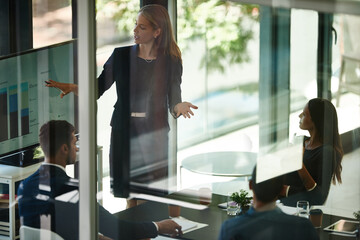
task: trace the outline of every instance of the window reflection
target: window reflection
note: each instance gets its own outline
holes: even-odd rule
[[[32,0],[33,8],[33,47],[36,48],[46,46],[57,43],[65,41],[72,39],[72,14],[71,1],[67,0]]]
[[[182,88],[183,98],[188,99],[199,105],[199,113],[190,123],[178,118],[177,185],[170,187],[179,190],[192,188],[197,193],[199,189],[209,189],[214,193],[227,194],[228,191],[235,191],[239,189],[248,189],[245,178],[210,176],[189,171],[182,166],[182,162],[198,154],[213,152],[252,152],[256,154],[260,153],[259,140],[259,133],[270,129],[259,129],[258,123],[259,111],[259,61],[260,39],[259,6],[228,3],[218,6],[212,5],[212,0],[205,3],[198,2],[194,5],[186,1],[178,1],[177,12],[178,43],[182,51],[184,68]],[[289,93],[290,107],[287,121],[279,124],[284,124],[287,136],[283,139],[261,148],[266,153],[259,158],[268,161],[271,175],[292,171],[301,164],[302,155],[301,138],[307,133],[298,128],[298,116],[309,99],[317,97],[317,70],[318,12],[309,10],[291,9],[290,47],[290,62]],[[344,173],[354,168],[348,166],[354,156],[360,156],[356,148],[357,144],[353,137],[359,124],[359,95],[347,89],[342,89],[337,109],[340,134],[351,132],[344,147],[351,146],[344,156]],[[338,33],[337,43],[333,43],[331,91],[333,96],[332,103],[336,105],[336,100],[343,49],[356,45],[356,36],[352,36],[352,44],[346,43],[342,34],[343,17],[349,19],[347,28],[356,27],[357,16],[334,15],[333,27]],[[331,186],[326,207],[340,208],[329,203],[337,201],[335,193],[343,192],[348,180],[344,179],[343,185]],[[274,157],[297,161],[296,165],[276,165]],[[358,63],[350,63],[346,64],[354,70],[345,70],[348,79],[352,75],[357,76]],[[239,59],[229,53],[232,44],[240,48],[231,52],[243,53]],[[114,44],[119,46],[130,44],[126,37]],[[98,57],[105,56],[106,49],[113,49],[105,46],[98,51]],[[99,105],[105,106],[108,100],[99,99]],[[239,44],[235,44],[237,37],[245,39]],[[233,20],[237,22],[236,28],[230,24]],[[211,165],[202,167],[215,171]],[[104,135],[105,131],[99,131],[100,136]],[[104,157],[108,155],[104,146]],[[349,201],[357,202],[357,197]],[[224,49],[216,48],[221,45]],[[235,34],[240,29],[241,33]],[[106,125],[108,121],[103,120]],[[209,20],[207,25],[205,20]]]
[[[187,76],[199,85],[194,91],[190,85],[185,88],[190,90],[186,93],[198,97],[197,101],[204,101],[201,115],[204,119],[197,119],[197,125],[183,123],[178,120],[178,134],[179,144],[178,159],[180,168],[179,189],[200,187],[196,185],[206,184],[214,193],[221,192],[218,182],[227,182],[222,185],[223,195],[229,190],[235,191],[241,188],[247,189],[247,186],[235,178],[211,177],[200,174],[196,174],[183,168],[181,161],[185,161],[200,153],[205,153],[221,151],[259,151],[259,131],[265,131],[269,129],[259,129],[256,123],[258,113],[256,109],[257,103],[248,102],[244,105],[241,98],[231,98],[231,94],[221,99],[220,94],[207,94],[214,89],[209,90],[213,83],[218,83],[220,88],[225,88],[228,83],[225,76],[240,79],[259,74],[257,69],[249,74],[240,75],[235,72],[222,76],[218,73],[206,72],[195,64],[190,64],[184,67],[184,76]],[[274,176],[286,172],[294,171],[296,167],[301,167],[302,149],[302,136],[308,134],[298,128],[298,116],[308,100],[317,96],[316,68],[318,32],[317,19],[319,14],[314,11],[295,9],[291,9],[291,35],[290,90],[290,105],[288,135],[287,139],[280,141],[276,141],[270,146],[263,146],[264,150],[270,154],[263,155],[259,158],[266,161],[266,166],[270,171],[269,175]],[[359,124],[359,96],[354,89],[342,89],[340,104],[337,108],[339,123],[339,131],[342,136],[345,151],[344,160],[343,175],[354,167],[354,156],[359,156],[358,145],[356,140]],[[341,23],[340,19],[345,18],[349,19],[347,28],[356,27],[358,16],[335,15],[333,26],[338,35],[337,43],[333,43],[331,90],[333,95],[332,103],[336,106],[337,89],[341,62],[341,50],[351,46],[345,46],[340,37]],[[349,186],[354,185],[348,180],[344,180],[348,184],[331,185],[328,199],[325,206],[334,209],[344,209],[344,206],[333,205],[346,190]],[[240,126],[238,131],[232,129],[229,133],[219,137],[212,131],[205,131],[211,127],[220,131],[232,126],[232,121],[237,122],[243,121],[248,127]],[[251,122],[250,118],[235,116],[236,107],[255,109],[255,113],[248,113],[256,120]],[[357,79],[358,63],[351,61],[347,66],[353,70],[343,70],[348,74],[347,78]],[[190,48],[195,50],[204,49],[204,38],[191,41]],[[250,52],[259,50],[259,37],[255,36],[248,48]],[[200,62],[201,54],[195,55],[191,52],[188,60],[183,62]],[[358,209],[358,197],[354,195],[349,201],[349,205]],[[277,165],[276,158],[289,159],[287,166]],[[225,119],[215,128],[214,124],[209,124],[214,118]],[[351,47],[355,53],[357,45],[353,39],[359,39],[353,35]],[[246,63],[245,66],[251,68],[251,64],[258,67],[257,61],[252,59],[250,63]],[[256,102],[258,97],[257,86],[254,90]],[[199,135],[203,136],[198,143],[194,138]],[[346,211],[348,217],[352,215],[350,207]],[[182,23],[180,7],[178,24]],[[184,34],[188,34],[195,30],[187,29]],[[210,103],[212,98],[216,100],[217,105]],[[297,160],[297,164],[291,166],[291,161]],[[245,86],[239,86],[237,90],[242,91]],[[194,183],[191,179],[196,177],[198,181]],[[186,58],[186,51],[184,51],[184,59]],[[229,107],[233,102],[235,107]],[[224,111],[228,106],[230,111]],[[192,130],[192,134],[185,133]],[[266,173],[262,176],[266,179]],[[335,192],[341,194],[335,196]],[[214,77],[215,81],[210,81]],[[207,79],[203,76],[207,75]]]

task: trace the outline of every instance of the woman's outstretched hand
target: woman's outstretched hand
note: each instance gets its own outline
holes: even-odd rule
[[[45,81],[46,85],[44,86],[56,88],[60,90],[61,92],[60,97],[63,98],[63,97],[71,92],[72,92],[76,95],[78,95],[78,85],[70,83],[63,83],[55,81],[50,79],[51,80]]]
[[[187,102],[182,102],[175,105],[174,110],[176,114],[176,117],[180,117],[178,116],[183,115],[184,118],[191,118],[191,115],[194,116],[194,114],[190,108],[197,109],[199,108],[191,103]]]

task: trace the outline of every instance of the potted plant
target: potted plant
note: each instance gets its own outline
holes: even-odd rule
[[[359,221],[360,221],[360,210],[358,211],[353,213],[354,217]]]
[[[250,193],[245,190],[241,189],[239,192],[235,192],[231,194],[230,198],[239,205],[240,209],[240,214],[244,214],[250,207],[251,199],[252,201],[253,197],[247,195]]]

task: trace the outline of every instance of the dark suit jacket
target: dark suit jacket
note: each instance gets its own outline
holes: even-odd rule
[[[103,71],[98,78],[98,98],[116,82],[117,100],[114,109],[111,121],[112,133],[110,148],[110,166],[111,186],[114,196],[123,197],[127,197],[129,193],[129,186],[130,176],[129,172],[130,166],[129,158],[130,160],[130,145],[129,141],[130,137],[130,88],[131,80],[135,77],[137,72],[142,74],[142,70],[137,67],[136,61],[138,49],[138,45],[115,48],[112,54],[103,67]],[[181,102],[181,90],[182,64],[180,60],[174,59],[170,56],[158,55],[156,60],[153,81],[150,85],[147,96],[146,117],[143,126],[137,130],[139,135],[145,132],[163,132],[167,133],[169,129],[168,118],[168,109],[175,118],[173,110],[176,104]],[[162,136],[155,141],[159,146],[154,149],[167,149],[167,145],[160,139],[167,139],[167,136]],[[154,151],[155,153],[161,151]]]
[[[19,213],[23,225],[38,228],[43,227],[47,225],[51,226],[51,230],[57,233],[65,239],[79,239],[78,229],[79,227],[78,206],[78,202],[72,203],[55,200],[55,198],[63,194],[78,190],[78,185],[77,181],[71,178],[59,167],[45,164],[40,166],[39,170],[22,182],[19,187],[18,191]],[[98,205],[99,213],[99,232],[114,239],[139,239],[153,237],[157,237],[157,231],[155,225],[151,222],[131,222],[119,220],[106,210],[102,206]],[[40,220],[40,216],[47,216],[47,222]]]
[[[232,239],[241,240],[261,240],[265,239],[270,240],[312,240],[319,239],[316,231],[309,220],[304,218],[285,214],[278,208],[268,211],[260,212],[256,212],[254,208],[251,208],[246,214],[225,221],[222,225],[219,240],[228,240]]]
[[[148,91],[149,91],[146,112],[146,117],[148,121],[148,125],[155,129],[162,128],[168,128],[167,113],[167,108],[174,115],[173,110],[176,104],[182,101],[181,98],[182,65],[181,61],[168,56],[159,55],[156,60],[155,69],[155,79]],[[138,45],[116,48],[103,67],[103,71],[98,78],[98,97],[100,97],[105,91],[109,89],[114,82],[116,83],[117,95],[118,98],[114,106],[114,110],[111,122],[112,128],[121,128],[124,124],[124,114],[129,114],[129,95],[131,78],[135,76],[135,72],[142,71],[136,65]]]

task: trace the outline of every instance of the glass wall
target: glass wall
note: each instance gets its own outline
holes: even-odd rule
[[[360,104],[359,89],[360,78],[359,69],[360,65],[359,52],[359,45],[355,39],[358,39],[357,31],[352,30],[359,27],[360,17],[355,15],[339,14],[334,14],[334,21],[333,26],[337,33],[337,41],[332,45],[333,49],[332,56],[332,71],[331,82],[332,102],[336,108],[338,114],[339,124],[339,131],[342,136],[342,143],[345,154],[342,163],[343,168],[342,173],[342,184],[331,185],[329,196],[325,206],[333,212],[339,215],[345,215],[350,216],[360,208],[360,202],[358,197],[360,192],[356,190],[348,195],[348,191],[354,187],[354,183],[360,183],[359,177],[352,178],[353,172],[358,170],[360,166],[357,160],[360,155],[359,146],[358,135],[360,123],[360,115],[359,102]]]
[[[194,187],[199,189],[206,188],[215,193],[221,192],[225,194],[233,188],[238,189],[235,177],[222,177],[210,176],[225,171],[233,175],[236,170],[229,172],[221,166],[224,159],[229,157],[229,161],[236,161],[238,153],[243,152],[251,157],[259,150],[258,134],[259,88],[259,6],[255,5],[245,5],[228,2],[220,4],[215,1],[198,1],[192,2],[178,1],[178,42],[183,54],[183,63],[184,67],[182,88],[184,100],[192,102],[199,107],[193,118],[189,119],[178,118],[178,160],[179,170],[178,189],[184,189]],[[205,159],[213,160],[219,162],[208,165]],[[196,167],[193,163],[200,160],[205,162]],[[218,182],[229,181],[224,187]],[[243,162],[249,169],[254,165]],[[206,173],[194,175],[193,171]],[[245,182],[240,182],[240,186],[246,184]],[[198,181],[193,181],[194,177]]]
[[[1,15],[8,18],[4,23],[4,29],[10,29],[1,39],[10,39],[8,54],[0,57],[0,113],[1,135],[0,144],[0,239],[23,239],[32,234],[38,239],[51,239],[51,231],[55,232],[65,239],[78,238],[79,232],[78,181],[74,179],[78,156],[78,131],[75,127],[77,122],[77,96],[71,93],[66,96],[60,97],[66,90],[61,86],[69,86],[76,83],[77,71],[76,50],[77,40],[72,38],[72,9],[70,1],[12,1],[2,3]],[[72,228],[62,227],[60,223],[64,221],[66,215],[72,219]],[[40,235],[40,230],[47,231],[47,235]],[[26,43],[19,47],[13,47],[20,43]],[[71,192],[69,196],[65,194]]]
[[[304,136],[310,137],[311,131],[302,125],[302,116],[310,99],[327,96],[336,110],[344,155],[342,161],[341,183],[331,184],[322,204],[313,204],[327,214],[350,218],[360,209],[359,170],[360,81],[359,16],[339,13],[333,14],[298,8],[273,8],[266,6],[217,1],[180,1],[169,1],[169,14],[176,17],[172,21],[182,55],[182,76],[181,91],[182,101],[188,101],[199,107],[190,119],[167,117],[171,133],[153,132],[134,143],[134,120],[146,116],[146,111],[129,111],[131,117],[128,123],[114,113],[114,107],[119,108],[121,97],[125,96],[125,104],[137,101],[131,84],[126,85],[126,77],[117,81],[122,86],[118,89],[104,80],[97,88],[103,94],[97,101],[96,159],[88,163],[98,171],[88,179],[96,181],[98,212],[100,233],[113,237],[126,230],[126,224],[114,220],[112,213],[124,220],[160,220],[168,217],[167,204],[186,206],[180,211],[189,219],[206,222],[202,208],[209,208],[213,212],[218,210],[217,205],[226,201],[226,195],[243,190],[252,196],[249,181],[254,165],[258,165],[258,181],[291,172],[295,174],[302,168],[303,152]],[[66,238],[69,234],[78,235],[78,189],[78,182],[65,176],[64,190],[51,195],[58,188],[52,185],[51,170],[75,179],[79,169],[76,162],[82,152],[78,148],[83,135],[78,136],[77,114],[88,105],[77,108],[78,97],[76,87],[78,64],[76,59],[77,39],[74,39],[72,2],[66,1],[33,1],[32,9],[33,21],[32,38],[34,49],[11,55],[0,57],[0,122],[3,127],[0,131],[0,237],[15,238],[19,233],[20,224],[51,230]],[[104,66],[116,48],[134,45],[134,36],[140,1],[104,1],[96,2],[96,77],[100,76]],[[114,142],[114,118],[122,128],[120,136],[129,136],[118,147],[124,151],[118,166],[125,166],[122,177],[124,194],[115,193],[110,164],[110,147]],[[61,157],[46,153],[46,146],[53,138],[45,140],[44,152],[38,148],[40,127],[50,120],[65,120],[77,128],[58,132],[55,137]],[[132,167],[133,154],[143,151],[143,142],[151,151],[145,151],[146,156],[159,152],[159,144],[166,146],[163,161]],[[74,220],[73,229],[54,229],[57,219],[41,216],[32,217],[45,209]],[[141,208],[144,214],[127,215],[134,209],[127,209],[133,202],[126,198],[126,177],[131,178],[130,197],[136,200],[136,204],[148,202]],[[162,214],[151,212],[158,203],[151,203],[149,195],[162,196],[156,201],[165,201]],[[223,212],[216,212],[214,221],[218,229],[227,217]],[[48,198],[56,198],[51,207],[43,207]],[[35,172],[42,168],[25,183],[20,182]],[[31,155],[25,164],[20,161],[27,154]],[[147,65],[160,59],[151,59],[142,64]],[[120,62],[125,64],[133,61],[128,58]],[[7,157],[22,150],[15,158]],[[75,92],[62,96],[69,89]],[[67,90],[60,84],[70,84]],[[190,214],[190,207],[198,209]],[[36,205],[26,205],[29,200]],[[107,232],[110,226],[115,232]],[[170,156],[174,151],[175,159]],[[29,186],[32,180],[35,186]]]
[[[133,43],[133,33],[132,31],[135,24],[137,13],[140,8],[140,1],[134,1],[118,2],[116,1],[97,1],[97,19],[96,23],[97,29],[97,48],[96,52],[97,68],[97,77],[101,74],[104,65],[111,55],[115,48],[132,45]],[[102,148],[102,171],[98,171],[103,175],[102,182],[102,189],[104,190],[98,193],[104,206],[111,212],[117,212],[126,209],[126,199],[114,197],[110,187],[110,176],[109,161],[111,133],[111,128],[110,124],[115,104],[117,99],[116,87],[114,83],[97,101],[98,106],[97,113],[97,145]]]
[[[258,165],[268,169],[263,175],[263,179],[301,168],[302,151],[301,147],[303,136],[309,136],[309,132],[299,128],[299,116],[310,99],[318,97],[319,81],[319,52],[324,45],[319,27],[319,15],[323,14],[316,11],[299,9],[280,9],[278,15],[270,17],[257,9],[262,7],[228,3],[225,13],[221,11],[224,6],[212,5],[210,0],[205,3],[198,2],[193,5],[179,1],[178,6],[178,41],[183,50],[184,62],[184,94],[189,100],[197,103],[200,107],[197,115],[190,121],[178,119],[178,159],[180,175],[179,189],[197,189],[208,188],[214,193],[225,194],[242,189],[249,190],[244,178],[236,178],[231,168],[236,169],[232,162],[230,152],[253,152],[257,154]],[[354,156],[359,157],[357,138],[359,123],[358,69],[359,62],[353,53],[357,51],[355,42],[356,36],[350,36],[351,29],[356,26],[358,16],[335,14],[333,18],[331,35],[332,39],[330,56],[331,77],[327,79],[332,103],[336,108],[339,121],[339,129],[345,154],[342,163],[342,184],[331,185],[328,197],[323,206],[328,211],[351,217],[354,210],[359,209],[359,199],[355,193],[347,198],[347,188],[353,186],[351,177],[347,178],[347,171],[360,168],[359,164],[355,163]],[[289,62],[280,57],[272,66],[275,70],[280,65],[290,72],[287,78],[285,72],[269,71],[277,76],[269,83],[259,81],[259,76],[264,68],[260,60],[267,57],[261,42],[261,33],[265,34],[268,29],[258,21],[262,18],[272,23],[272,27],[279,29],[280,34],[272,38],[280,39],[278,45],[272,45],[274,56],[285,56],[288,50]],[[216,51],[217,44],[224,46],[233,39],[234,31],[227,33],[221,28],[231,28],[231,20],[227,17],[231,13],[245,11],[242,9],[253,9],[240,15],[242,20],[237,22],[241,31],[251,30],[252,34],[248,41],[239,43],[248,57],[244,62],[233,64],[230,51],[222,54],[218,51],[216,56],[211,56],[211,50]],[[259,84],[273,84],[268,87],[274,89],[271,97],[259,95]],[[215,61],[222,57],[225,67],[222,72],[212,71],[214,66],[210,61]],[[199,25],[186,23],[187,11],[195,12],[192,21]],[[269,119],[263,119],[264,115],[259,106],[260,101],[269,112]],[[272,133],[272,139],[267,143],[261,143],[263,136]],[[282,22],[275,22],[286,14],[280,11],[289,11],[289,16]],[[278,108],[283,104],[278,99],[288,101],[289,108]],[[266,122],[275,121],[270,125],[258,125],[259,118]],[[211,47],[207,48],[207,37],[212,38]],[[211,26],[213,16],[217,18],[215,26]],[[285,137],[281,138],[279,132],[285,129]],[[342,97],[345,101],[347,95],[350,99],[348,103],[342,102]],[[238,110],[245,111],[245,115],[236,114]],[[289,24],[289,30],[284,30],[284,23]],[[279,114],[285,116],[286,122],[278,117]],[[344,52],[351,48],[348,58]],[[346,206],[338,203],[343,201],[349,202]],[[280,42],[288,37],[289,43]],[[278,93],[276,88],[285,90]],[[224,27],[222,19],[228,24]],[[278,81],[284,77],[286,82]],[[230,166],[224,166],[228,160]],[[228,42],[221,42],[224,37]],[[343,75],[340,81],[341,68]],[[357,176],[354,182],[359,183]],[[343,87],[339,89],[339,81]],[[246,21],[246,26],[240,25]],[[212,158],[218,159],[213,163]],[[346,83],[347,79],[352,83]]]
[[[262,60],[266,58],[261,41],[261,34],[267,31],[266,27],[261,26],[261,17],[265,19],[270,16],[261,15],[261,6],[229,2],[218,4],[214,1],[195,2],[177,1],[177,41],[182,53],[183,64],[182,87],[182,98],[200,107],[191,119],[178,118],[177,123],[177,190],[192,188],[197,189],[206,188],[215,193],[222,194],[242,188],[249,190],[245,179],[241,174],[221,171],[228,171],[224,165],[225,158],[233,159],[239,152],[248,154],[256,160],[280,159],[279,163],[289,158],[289,167],[274,169],[270,176],[294,170],[301,165],[302,153],[301,143],[303,136],[310,133],[299,128],[299,115],[308,101],[318,96],[318,71],[319,37],[319,12],[311,10],[297,9],[281,9],[279,14],[288,25],[288,30],[283,30],[277,38],[289,40],[286,44],[279,42],[275,55],[288,54],[288,61],[280,57],[275,64],[282,67],[289,73],[280,72],[276,73],[284,80],[278,81],[274,79],[270,86],[282,89],[279,93],[289,106],[282,109],[278,103],[270,105],[262,104],[262,110],[259,103],[269,103],[275,100],[259,94]],[[349,140],[354,149],[347,150],[343,161],[344,171],[348,168],[344,166],[352,155],[358,156],[356,140],[352,137],[358,130],[356,105],[359,99],[356,92],[343,88],[338,107],[337,100],[342,52],[345,47],[342,23],[342,18],[351,18],[350,25],[356,24],[357,16],[335,14],[333,20],[331,67],[332,71],[329,90],[332,94],[332,102],[337,108],[340,134],[349,134],[343,136],[344,148],[348,148]],[[131,36],[132,27],[131,16],[136,15],[137,3],[127,3],[130,7],[128,11],[123,10],[123,5],[110,2],[98,5],[98,75],[102,65],[110,55],[114,47],[132,44]],[[110,137],[110,128],[108,124],[111,118],[112,108],[110,103],[117,97],[113,87],[98,100],[98,144],[103,146],[104,176],[108,174],[107,160]],[[202,168],[195,166],[198,158],[212,158],[212,154],[219,161],[218,165],[200,164]],[[278,114],[270,127],[259,124],[259,118],[265,121],[271,121],[264,118],[264,109],[268,109],[269,116]],[[107,26],[111,26],[113,34],[100,34],[104,29],[101,24],[102,18],[106,18]],[[333,189],[343,189],[345,184],[331,186],[327,203],[334,202],[332,193]],[[262,135],[272,131],[275,138],[265,143],[261,143]],[[125,205],[125,201],[109,196],[109,202],[119,200],[120,204],[112,204],[111,208]],[[348,117],[346,111],[356,111],[354,120]],[[354,64],[352,74],[356,77],[356,65],[351,59],[347,66]],[[105,35],[113,40],[101,46]],[[274,22],[272,26],[279,29],[281,22]],[[251,170],[255,162],[251,160],[247,168]],[[122,18],[115,14],[119,13],[130,17]],[[350,96],[354,98],[346,103],[344,99]],[[332,204],[331,209],[338,208]],[[349,208],[346,214],[351,215]],[[347,109],[343,111],[341,104]]]
[[[178,1],[177,12],[178,43],[182,51],[184,62],[183,85],[183,99],[193,102],[200,107],[191,121],[181,118],[178,122],[178,148],[183,149],[205,141],[237,130],[255,124],[257,120],[256,112],[258,112],[258,79],[259,57],[259,7],[255,5],[244,5],[228,2],[220,4],[216,1],[196,1],[192,2]]]

